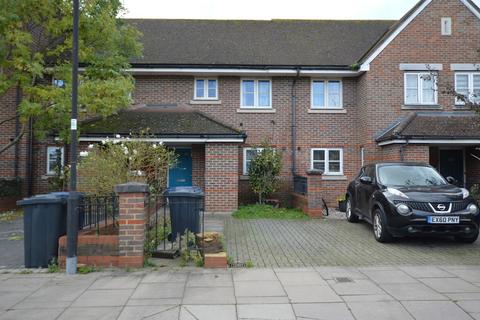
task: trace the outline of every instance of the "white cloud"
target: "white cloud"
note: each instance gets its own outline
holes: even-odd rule
[[[122,0],[129,12],[126,17],[134,18],[211,19],[338,19],[398,19],[416,4],[418,0],[295,0],[201,0]],[[475,0],[480,6],[480,0]]]

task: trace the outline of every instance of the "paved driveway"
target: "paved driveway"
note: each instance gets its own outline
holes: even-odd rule
[[[23,216],[13,216],[12,220],[4,217],[0,220],[0,269],[11,268],[18,268],[23,266],[24,260],[23,221]]]
[[[480,318],[480,267],[457,266],[453,267],[391,267],[341,268],[323,267],[296,269],[240,269],[218,270],[184,269],[130,273],[122,272],[67,276],[63,274],[25,275],[0,274],[0,320],[11,319],[69,319],[108,319],[205,320],[263,319],[302,320],[326,319],[333,320],[369,320],[376,319],[423,320],[452,319],[459,320]]]
[[[375,241],[370,225],[363,223],[352,224],[343,219],[332,219],[301,221],[271,220],[240,220],[230,217],[226,217],[225,226],[225,233],[227,241],[228,253],[234,263],[240,264],[251,261],[255,267],[288,267],[321,266],[420,265],[444,265],[453,264],[480,265],[480,240],[473,244],[460,244],[448,238],[434,239],[404,239],[388,244],[381,244]]]

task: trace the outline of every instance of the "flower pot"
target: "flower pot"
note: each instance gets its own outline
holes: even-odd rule
[[[340,212],[346,212],[346,200],[339,200],[338,203],[338,207]]]

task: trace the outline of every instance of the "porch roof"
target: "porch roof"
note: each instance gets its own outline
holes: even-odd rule
[[[209,140],[221,142],[244,142],[246,135],[244,132],[222,123],[194,109],[185,107],[179,107],[175,105],[140,105],[121,111],[117,114],[104,118],[100,118],[90,119],[82,122],[80,126],[81,135],[80,139],[84,141],[93,141],[107,137],[113,138],[118,134],[122,136],[127,136],[131,134],[137,134],[143,131],[147,130],[153,139],[169,139],[177,141],[192,142],[208,142]]]
[[[397,121],[376,138],[376,142],[380,145],[385,145],[404,142],[415,143],[433,143],[437,141],[440,143],[449,141],[453,142],[457,141],[460,143],[465,142],[480,143],[480,119],[474,112],[466,111],[460,112],[433,112],[429,113],[425,112],[411,113]]]

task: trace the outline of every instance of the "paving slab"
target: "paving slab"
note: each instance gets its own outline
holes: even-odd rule
[[[296,272],[285,272],[277,271],[276,273],[278,278],[282,284],[286,286],[297,285],[327,285],[326,281],[322,279],[322,278],[318,273],[314,271]]]
[[[478,269],[459,269],[451,272],[453,273],[458,277],[466,281],[473,283],[480,283],[480,268]]]
[[[140,283],[136,289],[130,299],[155,299],[176,298],[180,298],[183,296],[184,288],[184,283]]]
[[[147,274],[145,276],[141,281],[141,283],[153,283],[174,282],[185,282],[187,278],[188,274],[189,273],[183,272],[168,272],[170,271],[159,272],[153,271],[155,272],[150,272]]]
[[[319,302],[317,303],[326,302],[342,302],[341,298],[328,286],[318,286],[284,286],[291,303],[312,303]]]
[[[180,310],[180,306],[126,306],[119,315],[118,320],[139,320],[143,319],[172,320],[178,320]]]
[[[47,309],[33,310],[35,309],[27,310],[9,310],[0,315],[0,320],[20,320],[18,319],[27,320],[39,320],[37,319],[46,320],[53,320],[57,318],[64,310],[63,308],[55,308],[51,309]]]
[[[278,281],[235,281],[235,295],[238,297],[265,297],[284,296],[286,295],[280,282]]]
[[[136,288],[139,283],[142,279],[142,276],[110,276],[104,277],[98,279],[91,285],[90,289],[132,289]]]
[[[154,306],[175,305],[180,305],[182,302],[183,297],[179,297],[177,298],[172,298],[142,299],[129,299],[126,304],[128,306]]]
[[[88,290],[83,293],[78,299],[73,302],[72,307],[96,307],[121,306],[125,305],[130,296],[132,295],[133,291],[132,289],[118,289],[114,290]]]
[[[273,269],[234,269],[233,274],[233,278],[234,282],[243,281],[269,281],[278,280],[276,275]]]
[[[375,295],[342,295],[341,298],[346,302],[368,302],[387,301],[394,301],[395,299],[391,296],[387,294],[379,294]]]
[[[0,287],[0,292],[32,292],[38,289],[49,281],[49,279],[41,277],[42,278],[36,277],[27,278],[25,277],[16,277],[3,280]]]
[[[456,301],[465,300],[480,300],[480,292],[475,292],[477,293],[446,293],[443,295],[447,296],[450,300]]]
[[[364,270],[363,273],[367,275],[370,279],[379,284],[386,283],[415,283],[418,281],[408,275],[404,272],[400,270]]]
[[[339,282],[335,282],[330,280],[329,281],[330,286],[334,289],[337,294],[342,295],[371,295],[382,294],[385,292],[381,288],[369,280],[365,280],[359,279],[361,280],[354,280],[351,282],[347,282],[343,283]]]
[[[237,306],[238,318],[240,320],[260,319],[269,320],[295,320],[296,318],[291,305],[289,304],[266,304],[260,305],[254,304],[256,305],[241,305]]]
[[[480,300],[464,300],[460,301],[457,301],[456,304],[462,308],[465,311],[469,313],[480,313]]]
[[[290,303],[290,299],[286,296],[270,297],[240,297],[236,297],[237,304],[283,304]]]
[[[462,279],[456,278],[422,278],[418,279],[425,284],[438,292],[443,293],[461,293],[476,292],[480,292],[480,288]]]
[[[367,279],[367,276],[359,271],[358,269],[354,268],[332,267],[315,267],[316,271],[320,274],[323,279],[328,280],[333,280],[336,278],[348,278],[356,280],[361,279]]]
[[[377,319],[400,320],[414,320],[407,311],[399,302],[395,301],[388,301],[386,302],[349,302],[348,305],[350,309],[356,320],[370,320]],[[419,318],[423,320],[425,319]]]
[[[400,266],[399,269],[403,271],[412,277],[417,278],[433,278],[450,277],[454,277],[456,276],[444,270],[439,267],[433,266]]]
[[[19,303],[32,293],[28,292],[17,292],[19,291],[8,292],[4,291],[6,292],[0,292],[0,310],[10,309],[10,308]]]
[[[234,291],[233,287],[189,287],[185,289],[185,293],[183,299],[183,304],[189,305],[198,304],[214,305],[227,304],[235,304],[235,298]]]
[[[233,286],[233,282],[232,275],[228,273],[222,272],[217,273],[194,273],[190,274],[189,279],[188,277],[187,287],[211,287],[220,286],[218,287],[227,286]]]
[[[196,320],[211,320],[215,319],[230,320],[237,320],[236,307],[235,305],[207,305],[209,306],[201,305],[185,305],[181,307],[180,319],[185,318],[192,316]]]
[[[65,310],[60,316],[57,320],[82,320],[86,319],[93,320],[116,320],[122,310],[122,307],[88,307],[76,308],[72,307]]]
[[[354,320],[353,316],[344,303],[322,303],[320,304],[293,304],[293,308],[297,319],[316,319],[321,320],[325,319],[334,320]]]
[[[459,307],[452,302],[448,301],[408,301],[403,303],[404,307],[417,319],[428,320],[450,319],[461,320],[471,320],[471,317]]]
[[[421,283],[392,283],[388,284],[380,284],[381,288],[383,288],[387,293],[391,295],[396,299],[401,301],[432,300],[449,300],[447,297],[433,290],[425,285]]]

